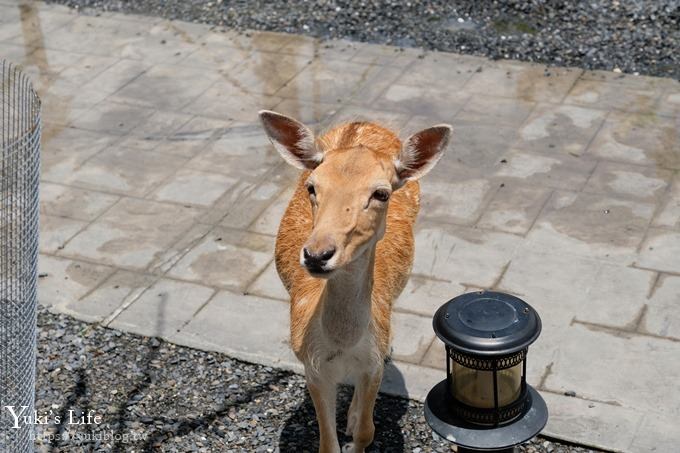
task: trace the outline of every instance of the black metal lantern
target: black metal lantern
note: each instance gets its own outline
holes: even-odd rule
[[[519,298],[499,292],[480,291],[459,296],[449,301],[439,308],[433,319],[434,332],[445,344],[448,376],[428,393],[425,408],[426,421],[436,433],[459,446],[459,453],[467,449],[479,451],[513,451],[514,446],[530,439],[540,432],[547,422],[548,412],[544,400],[526,381],[526,362],[528,346],[536,340],[541,330],[541,321],[535,310]]]

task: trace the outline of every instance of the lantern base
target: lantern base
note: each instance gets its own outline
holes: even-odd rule
[[[529,385],[527,387],[529,394],[525,412],[515,420],[507,424],[494,427],[487,427],[468,423],[456,416],[451,407],[451,401],[447,391],[447,381],[443,380],[430,391],[427,397],[425,407],[425,417],[429,425],[439,436],[464,448],[479,451],[512,451],[511,447],[527,441],[534,437],[544,428],[548,418],[548,412],[546,404],[538,392]]]

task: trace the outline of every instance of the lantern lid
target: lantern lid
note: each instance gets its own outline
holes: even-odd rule
[[[461,352],[474,355],[489,356],[512,354],[524,349],[536,340],[541,330],[541,321],[535,310],[523,300],[508,294],[489,291],[479,291],[461,295],[450,300],[440,307],[433,318],[433,327],[436,334],[445,344]]]

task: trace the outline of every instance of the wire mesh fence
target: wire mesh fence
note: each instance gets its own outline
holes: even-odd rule
[[[19,68],[0,58],[0,316],[0,452],[33,452],[34,426],[31,422],[34,409],[36,330],[38,233],[39,202],[38,193],[41,125],[40,120],[40,101],[29,79]],[[20,414],[30,416],[29,419],[14,417]]]

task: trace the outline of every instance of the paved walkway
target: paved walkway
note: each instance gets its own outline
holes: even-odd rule
[[[274,236],[296,174],[275,152],[256,123],[256,110],[270,107],[318,127],[358,116],[381,121],[408,133],[426,125],[449,121],[456,128],[450,152],[425,180],[413,277],[394,310],[394,358],[384,389],[422,399],[428,388],[443,377],[443,349],[431,330],[431,314],[448,298],[477,288],[493,288],[521,295],[541,313],[545,330],[529,354],[529,380],[545,396],[552,414],[546,432],[561,438],[622,451],[675,452],[679,441],[680,391],[680,195],[679,84],[671,80],[559,68],[345,42],[321,42],[305,37],[268,33],[235,34],[200,25],[124,15],[79,16],[64,8],[38,5],[18,7],[14,1],[0,0],[0,55],[24,64],[44,98],[44,130],[40,302],[58,311],[123,330],[160,336],[173,342],[219,351],[252,361],[299,369],[288,347],[288,305],[272,263]]]

